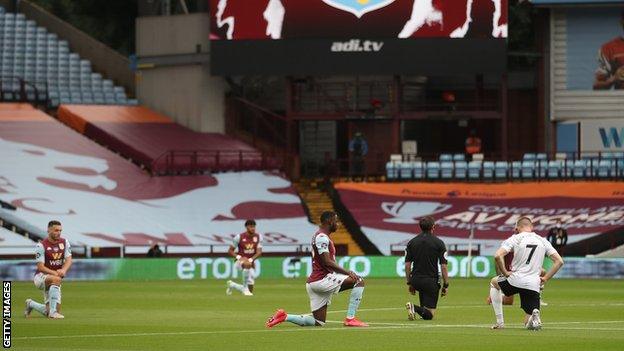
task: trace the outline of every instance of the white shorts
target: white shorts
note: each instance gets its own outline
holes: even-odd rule
[[[254,285],[255,281],[254,277],[255,275],[255,270],[254,268],[250,268],[246,283],[249,285]],[[242,271],[243,269],[240,259],[235,262],[235,267],[237,270]]]
[[[310,299],[310,307],[312,312],[313,312],[325,306],[331,304],[332,295],[338,293],[342,284],[348,277],[347,275],[335,273],[330,273],[321,280],[306,284],[306,289]]]
[[[40,290],[44,290],[45,288],[45,281],[47,277],[47,275],[41,272],[37,273],[36,273],[33,280],[35,286]]]
[[[48,291],[45,287],[45,281],[47,277],[47,275],[43,273],[40,272],[35,275],[33,280],[34,284],[39,290],[43,290],[44,300],[44,304],[50,303],[49,302],[49,298]],[[61,301],[60,296],[58,302],[60,305]]]

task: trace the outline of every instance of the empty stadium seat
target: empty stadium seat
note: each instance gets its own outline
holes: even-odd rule
[[[136,99],[128,99],[124,88],[116,86],[110,80],[103,82],[100,74],[93,73],[90,61],[81,59],[79,55],[70,51],[69,44],[66,40],[60,40],[55,33],[49,33],[44,27],[38,26],[34,20],[26,20],[24,14],[0,14],[0,74],[23,79],[28,82],[41,84],[37,90],[44,94],[49,87],[62,91],[77,91],[91,93],[104,89],[112,94],[109,98],[98,99],[94,98],[64,98],[63,102],[88,103],[97,101],[102,104],[115,104],[138,105]],[[19,84],[9,89],[3,88],[5,99],[19,99]],[[59,104],[61,98],[49,98],[49,103],[52,107]],[[28,99],[35,99],[36,94],[27,94]],[[60,84],[72,81],[75,84]]]
[[[547,173],[547,177],[552,179],[561,177],[561,171],[562,173],[563,164],[561,160],[553,160],[548,162],[546,173]]]
[[[588,167],[587,162],[587,160],[582,159],[580,160],[576,160],[573,165],[572,176],[575,178],[583,178],[586,176],[586,172]]]
[[[497,161],[494,166],[495,171],[495,177],[498,179],[502,179],[507,178],[509,165],[507,162],[503,161]]]
[[[480,179],[481,175],[482,162],[478,161],[471,161],[468,165],[468,178],[471,179]]]
[[[424,163],[420,161],[414,161],[412,162],[413,174],[413,178],[416,179],[423,179],[425,176]]]
[[[438,179],[440,176],[440,163],[438,162],[427,162],[426,170],[426,174],[428,179]]]
[[[536,155],[533,153],[525,153],[523,156],[523,161],[534,161],[536,159]]]
[[[457,162],[460,161],[465,161],[465,154],[461,153],[455,153],[457,154],[453,154],[453,161]]]
[[[495,167],[494,166],[494,162],[490,161],[485,161],[484,163],[483,161],[482,174],[483,178],[486,179],[492,179],[494,176],[494,171]]]
[[[468,165],[466,161],[456,161],[455,164],[455,178],[458,179],[466,179],[467,175],[467,171]]]
[[[399,164],[400,168],[399,175],[400,179],[407,180],[412,179],[413,175],[413,164],[410,162],[402,162]]]
[[[398,177],[399,162],[396,162],[390,161],[386,163],[386,178],[390,180],[397,179]]]
[[[547,176],[548,162],[546,159],[541,159],[535,162],[535,164],[537,168],[535,171],[535,176],[539,178],[546,178]]]
[[[533,179],[535,175],[534,172],[536,164],[534,160],[528,159],[526,157],[529,154],[525,154],[525,161],[522,161],[521,170],[521,174],[522,178],[527,179]]]
[[[572,178],[573,176],[574,167],[575,163],[575,160],[573,160],[567,159],[564,164],[564,168],[562,172],[562,176],[568,178]]]
[[[544,160],[548,160],[546,159],[548,158],[546,153],[538,153],[537,155],[536,153],[535,159],[540,161]]]
[[[476,153],[472,155],[472,161],[478,161],[480,162],[484,160],[484,155],[481,153]]]
[[[453,158],[451,154],[446,154],[442,153],[444,154],[440,154],[439,159],[440,162],[447,162],[452,161]]]
[[[448,161],[450,162],[441,162],[441,167],[440,165],[441,171],[441,178],[444,179],[452,179],[453,177],[454,166],[453,162]]]
[[[612,160],[600,160],[598,164],[596,172],[596,176],[599,178],[608,178],[614,175],[615,171],[615,167],[613,167],[613,163],[614,164]]]
[[[511,161],[510,174],[511,178],[514,179],[518,180],[521,179],[521,175],[522,163],[519,161],[513,161],[512,163]]]

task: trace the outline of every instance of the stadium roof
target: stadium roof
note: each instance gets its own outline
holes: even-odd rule
[[[576,4],[620,4],[624,5],[624,0],[531,0],[531,2],[537,5],[555,5]]]

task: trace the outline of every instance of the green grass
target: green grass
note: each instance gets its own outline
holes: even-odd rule
[[[410,296],[402,279],[369,279],[358,316],[371,324],[370,328],[345,328],[339,323],[344,317],[349,292],[338,294],[329,309],[328,325],[322,328],[304,328],[284,323],[268,331],[264,326],[266,319],[278,306],[294,313],[308,313],[309,305],[303,281],[258,279],[254,297],[224,296],[224,281],[108,282],[67,282],[63,288],[63,306],[64,320],[48,320],[34,313],[28,320],[22,317],[24,299],[31,297],[41,301],[41,293],[30,283],[13,283],[13,349],[18,350],[325,350],[522,350],[622,350],[624,346],[624,281],[610,280],[556,280],[549,282],[543,298],[550,304],[542,309],[543,331],[533,332],[521,328],[523,313],[517,304],[505,307],[507,329],[494,331],[489,329],[494,319],[492,309],[484,303],[488,290],[487,279],[454,279],[448,296],[440,300],[438,312],[434,321],[408,321],[403,306]]]

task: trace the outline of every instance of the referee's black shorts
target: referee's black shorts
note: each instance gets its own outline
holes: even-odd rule
[[[431,309],[436,309],[439,295],[439,291],[441,287],[439,283],[438,278],[422,277],[411,277],[410,284],[414,289],[418,291],[420,304],[422,306]]]
[[[520,295],[521,304],[521,308],[525,311],[526,314],[532,314],[533,309],[540,309],[540,294],[537,292],[529,289],[519,288],[514,286],[509,283],[505,277],[501,276],[498,279],[498,284],[502,291],[505,296],[512,296],[516,294]]]

